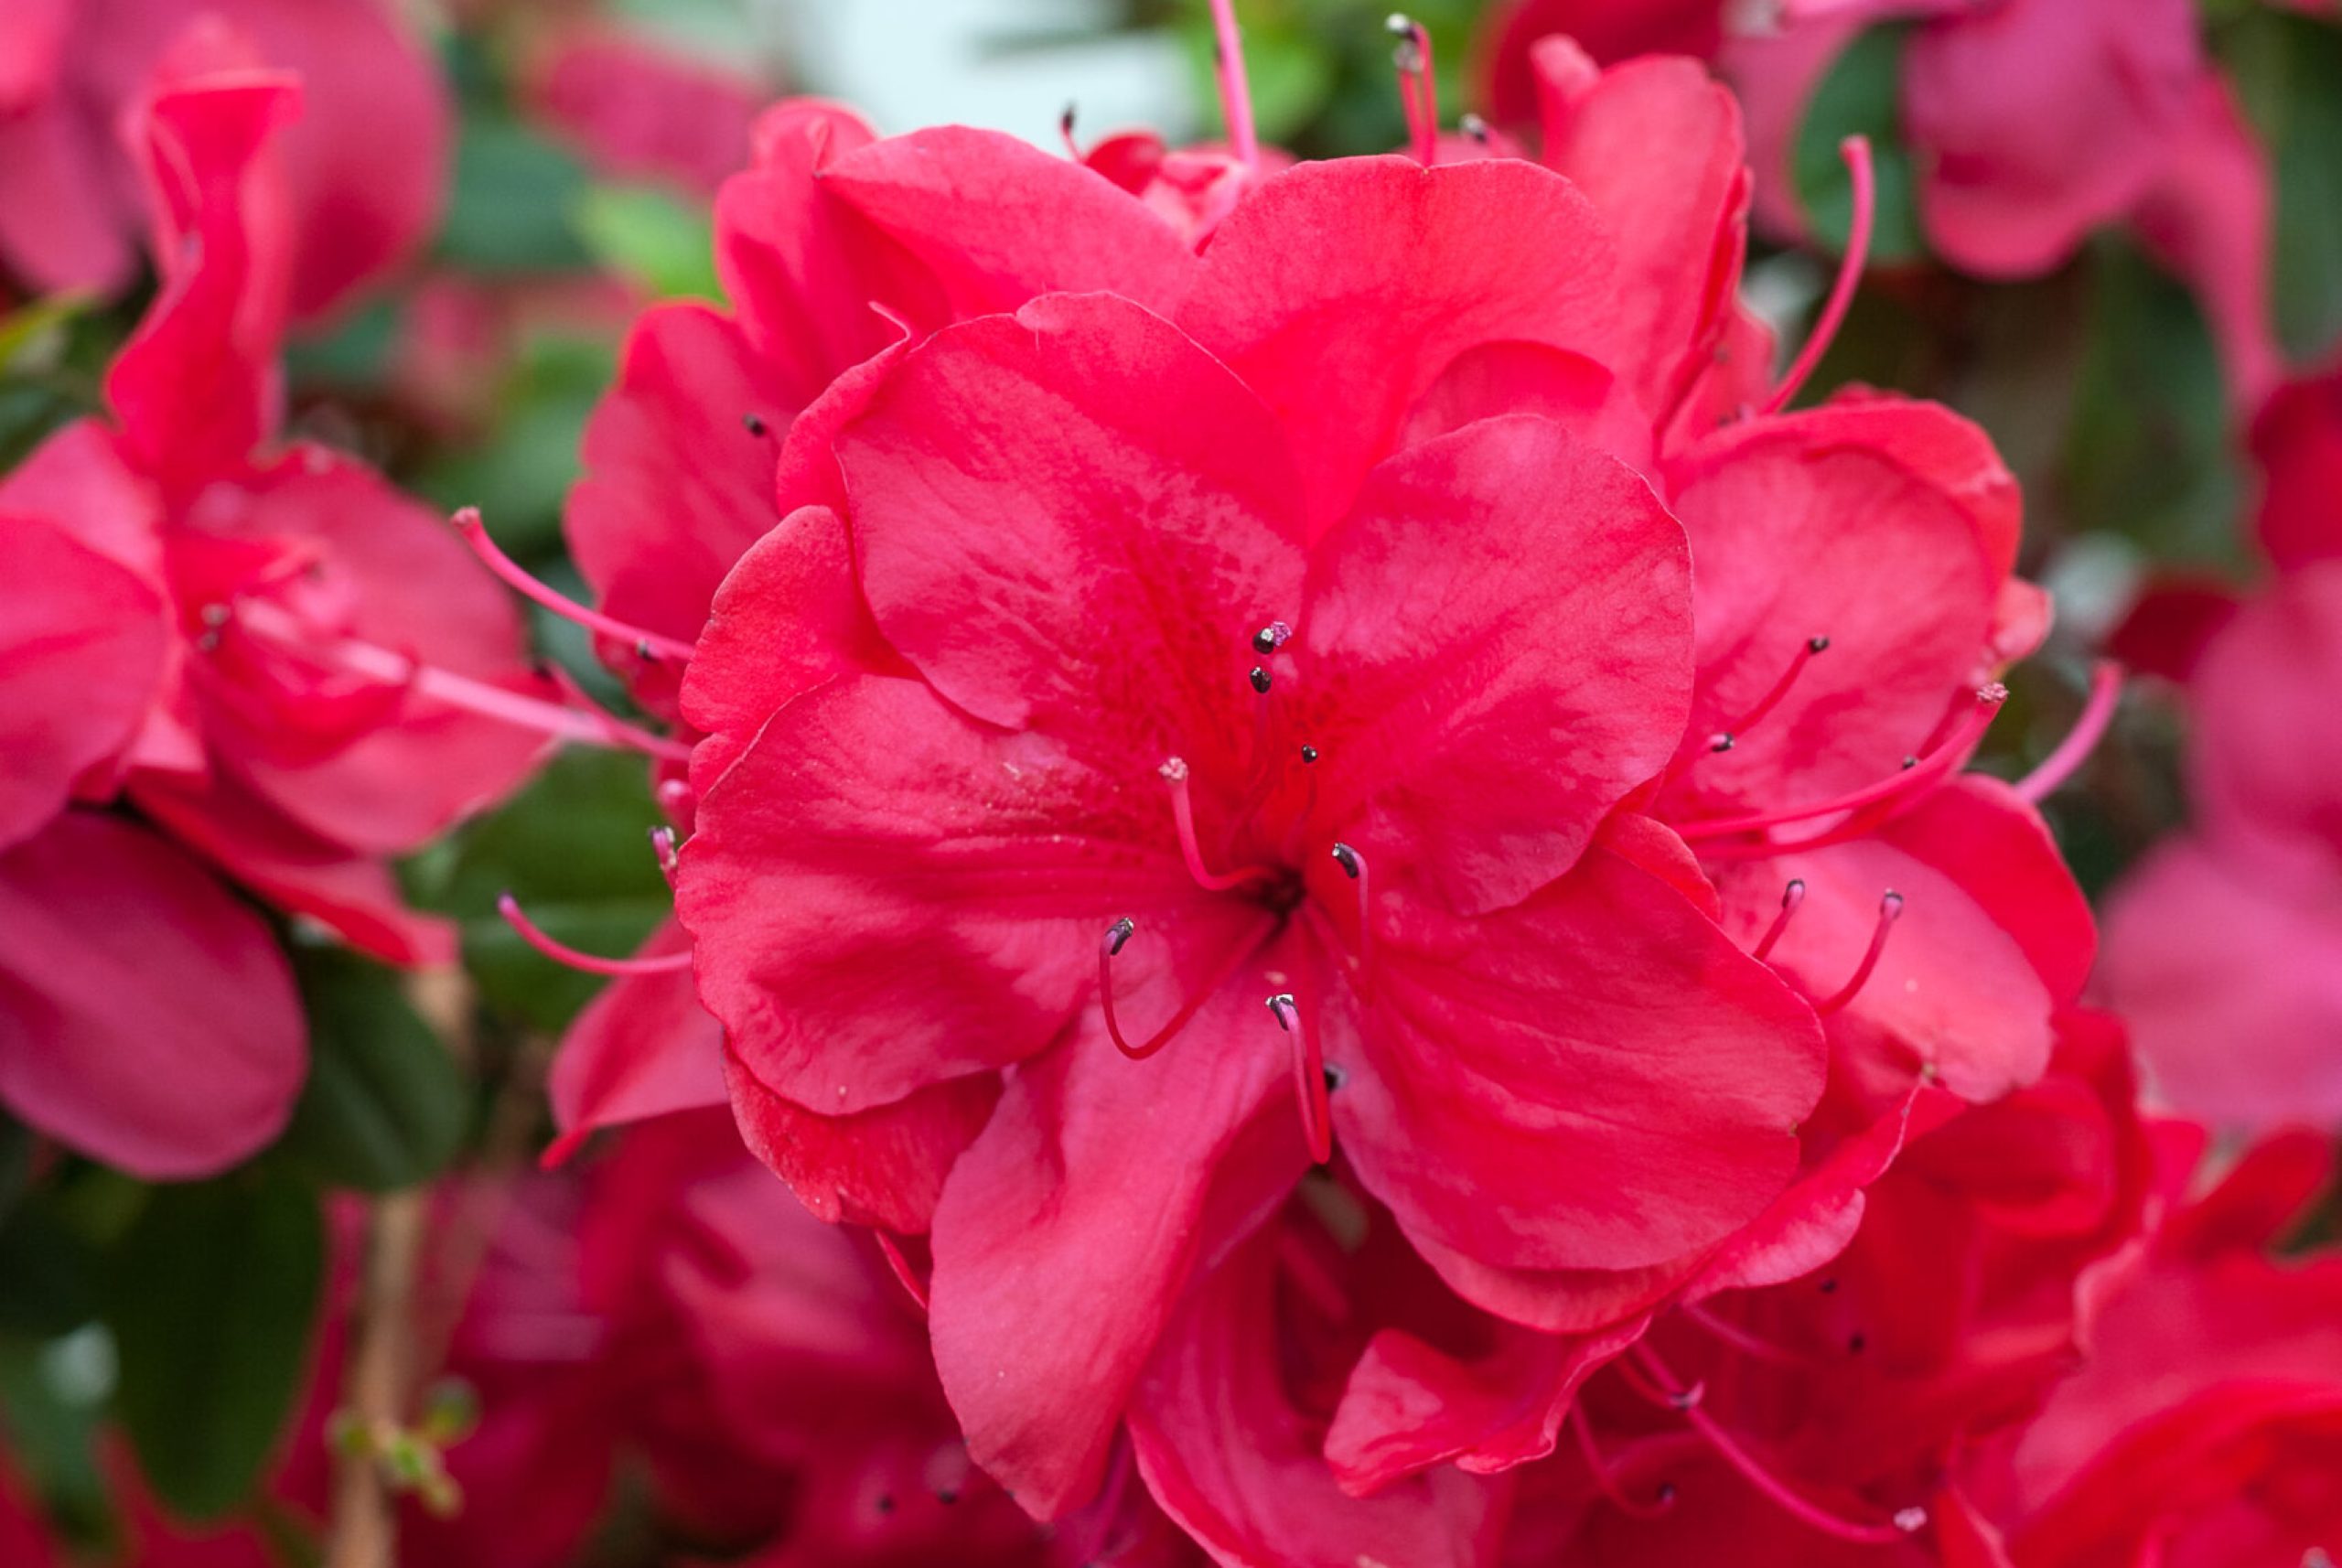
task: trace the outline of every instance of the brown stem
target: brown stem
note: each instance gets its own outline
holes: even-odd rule
[[[396,1568],[396,1502],[379,1449],[398,1433],[407,1412],[413,1377],[413,1307],[417,1263],[425,1228],[427,1195],[417,1191],[387,1195],[372,1204],[359,1300],[354,1313],[344,1386],[344,1412],[356,1429],[353,1440],[340,1446],[337,1458],[325,1568]]]

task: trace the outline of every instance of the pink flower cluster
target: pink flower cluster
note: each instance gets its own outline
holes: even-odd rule
[[[526,577],[465,513],[450,527],[363,464],[285,430],[283,333],[407,250],[435,201],[411,147],[334,122],[379,91],[436,137],[435,90],[370,6],[226,6],[149,52],[168,7],[49,0],[0,22],[0,134],[111,161],[103,119],[124,111],[161,292],[106,375],[104,413],[65,426],[0,482],[0,1103],[57,1144],[150,1179],[217,1172],[269,1144],[303,1081],[306,1027],[278,928],[288,920],[396,964],[450,963],[449,931],[403,905],[392,865],[521,782],[551,738],[628,747],[651,760],[675,917],[630,959],[575,954],[505,905],[530,942],[613,979],[563,1046],[547,1171],[439,1192],[445,1223],[481,1230],[480,1274],[422,1293],[483,1413],[448,1464],[471,1508],[406,1521],[414,1562],[521,1568],[575,1561],[624,1470],[681,1536],[752,1563],[1488,1568],[1667,1563],[2221,1568],[2316,1563],[2342,1543],[2342,1261],[2277,1253],[2332,1177],[2330,1146],[2280,1123],[2342,1113],[2342,743],[2326,710],[2342,669],[2342,405],[2331,382],[2283,392],[2260,418],[2267,593],[2151,604],[2139,634],[2196,693],[2198,823],[2118,897],[2101,992],[2096,923],[2040,812],[2107,723],[2109,674],[2070,742],[2013,784],[1971,767],[2052,612],[2018,570],[2022,498],[1990,439],[1944,406],[1854,386],[1796,407],[1863,274],[1875,190],[1869,146],[1844,147],[1856,215],[1843,273],[1786,371],[1740,293],[1752,209],[1793,231],[1766,91],[1799,92],[1868,5],[1787,5],[1761,40],[1697,6],[1649,7],[1670,55],[1595,31],[1513,51],[1515,128],[1444,133],[1424,34],[1402,24],[1409,152],[1296,163],[1257,141],[1232,6],[1215,4],[1229,141],[1201,148],[1123,134],[1066,156],[961,127],[886,137],[833,103],[783,102],[715,199],[715,263],[728,300],[649,309],[587,433],[566,532],[593,607]],[[1939,251],[1984,273],[2045,267],[2113,217],[2188,252],[2154,202],[2229,109],[2164,4],[1920,5],[1907,112],[1933,155],[1920,208]],[[0,253],[40,284],[123,282],[129,225],[111,200],[17,232],[0,199]],[[352,1284],[342,1267],[274,1506],[322,1513]],[[648,722],[609,715],[530,663],[512,588],[586,627]],[[142,1563],[263,1562],[258,1532],[199,1541],[146,1506],[130,1520]],[[544,84],[589,144],[608,125],[588,53]],[[57,1561],[13,1483],[0,1487],[0,1558]],[[68,165],[0,155],[0,196]],[[722,154],[669,147],[655,166],[685,180]]]

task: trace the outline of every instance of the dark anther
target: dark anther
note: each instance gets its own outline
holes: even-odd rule
[[[1821,1293],[1827,1294],[1835,1293],[1839,1287],[1839,1281],[1834,1277],[1828,1277],[1820,1282],[1819,1287]]]
[[[1671,1504],[1677,1494],[1677,1489],[1672,1482],[1662,1483],[1658,1488],[1656,1495],[1658,1502],[1663,1506]]]
[[[1329,1093],[1341,1090],[1347,1084],[1347,1072],[1337,1064],[1326,1063],[1322,1069],[1325,1083]]]
[[[1907,755],[1902,760],[1900,765],[1903,769],[1907,770],[1917,767],[1919,759],[1917,756]]]
[[[1709,748],[1712,753],[1721,753],[1732,750],[1735,744],[1735,737],[1728,732],[1720,732],[1712,737],[1709,743]]]
[[[882,1515],[891,1514],[895,1508],[895,1500],[891,1495],[882,1493],[875,1500],[876,1510]]]
[[[1060,128],[1063,134],[1069,137],[1073,134],[1077,121],[1077,105],[1069,102],[1061,112],[1060,120]]]
[[[1269,655],[1274,652],[1277,645],[1273,628],[1264,628],[1253,634],[1252,645],[1256,652],[1263,656]]]
[[[1281,1028],[1289,1033],[1293,1027],[1289,1020],[1296,1007],[1295,1000],[1292,993],[1282,993],[1267,997],[1265,1004],[1277,1019]]]
[[[1471,139],[1482,145],[1488,145],[1492,133],[1487,122],[1478,114],[1466,113],[1459,121],[1459,129]]]
[[[937,1494],[938,1501],[947,1506],[955,1505],[961,1497],[959,1491],[954,1487],[940,1488]]]
[[[1117,920],[1110,929],[1107,939],[1107,950],[1110,956],[1117,956],[1135,930],[1135,923],[1131,918],[1125,917]]]
[[[1862,1354],[1867,1348],[1867,1337],[1864,1333],[1856,1332],[1849,1337],[1848,1347],[1850,1353]]]
[[[1264,695],[1270,693],[1273,683],[1273,679],[1266,668],[1256,666],[1249,673],[1248,680],[1256,693]]]
[[[657,657],[655,650],[648,639],[638,639],[634,651],[638,660],[644,662],[656,662]]]
[[[1831,639],[1826,636],[1817,636],[1809,639],[1807,646],[1810,653],[1819,654],[1828,650],[1831,645]]]
[[[1351,880],[1357,880],[1360,874],[1360,860],[1356,851],[1348,844],[1338,842],[1332,846],[1331,854]]]
[[[1317,760],[1320,754],[1317,748],[1313,746],[1305,744],[1300,749],[1301,761],[1305,764],[1313,764]]]
[[[769,427],[767,422],[759,415],[752,412],[743,415],[743,424],[748,434],[756,437],[762,438],[769,433]]]

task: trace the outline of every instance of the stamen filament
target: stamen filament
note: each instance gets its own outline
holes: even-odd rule
[[[1870,943],[1854,973],[1842,989],[1816,1005],[1817,1015],[1827,1016],[1840,1011],[1852,1003],[1870,979],[1876,967],[1892,929],[1903,912],[1905,901],[1899,893],[1889,891],[1882,897],[1878,917]]]
[[[1291,993],[1277,993],[1267,998],[1267,1005],[1283,1029],[1294,1037],[1296,1085],[1305,1134],[1314,1162],[1323,1165],[1332,1155],[1329,1095],[1319,1045],[1314,1033],[1304,1028],[1295,1000]]]
[[[1814,1363],[1811,1359],[1775,1344],[1695,1303],[1679,1307],[1683,1316],[1727,1345],[1755,1359],[1777,1366],[1794,1367],[1811,1367]]]
[[[2117,707],[2125,679],[2122,666],[2111,660],[2100,660],[2093,666],[2090,689],[2084,706],[2072,729],[2049,756],[2014,787],[2018,797],[2036,806],[2060,788],[2079,769],[2106,734]]]
[[[1590,1423],[1581,1404],[1573,1402],[1566,1420],[1581,1455],[1598,1488],[1614,1508],[1638,1520],[1660,1518],[1673,1502],[1671,1495],[1652,1504],[1638,1504],[1628,1497],[1601,1453]]]
[[[1370,996],[1372,971],[1372,935],[1370,869],[1363,856],[1350,845],[1337,842],[1330,854],[1356,886],[1358,925],[1358,954],[1356,967],[1361,996]]]
[[[1901,798],[1932,783],[1956,766],[1993,721],[2007,700],[2007,689],[1996,683],[1979,689],[1968,718],[1916,763],[1875,784],[1823,802],[1768,813],[1687,823],[1678,827],[1679,835],[1692,843],[1762,832],[1773,827],[1853,811],[1875,803]]]
[[[676,889],[679,869],[679,850],[677,835],[673,827],[662,825],[650,830],[649,835],[662,875],[672,892]]]
[[[555,940],[529,919],[511,893],[500,894],[497,906],[501,916],[523,940],[545,957],[574,970],[607,976],[635,976],[673,973],[690,969],[693,955],[688,951],[645,959],[613,959],[585,953]]]
[[[553,738],[615,746],[676,762],[689,761],[690,746],[634,726],[597,710],[586,712],[528,696],[431,666],[373,644],[347,639],[321,646],[287,613],[267,600],[240,602],[235,618],[254,633],[301,648],[325,664],[384,683],[408,685],[414,694]]]
[[[1106,931],[1100,950],[1100,988],[1101,1014],[1111,1039],[1120,1052],[1132,1060],[1144,1060],[1160,1051],[1207,1005],[1229,977],[1257,950],[1276,926],[1275,917],[1268,916],[1254,925],[1246,938],[1237,943],[1206,984],[1188,999],[1166,1025],[1141,1045],[1133,1046],[1121,1028],[1115,1006],[1112,982],[1112,961],[1137,929],[1135,919],[1126,916],[1117,920]]]
[[[1159,770],[1171,790],[1175,824],[1183,857],[1193,880],[1206,891],[1224,891],[1274,878],[1273,873],[1260,866],[1244,866],[1224,875],[1211,873],[1204,864],[1196,828],[1188,784],[1189,770],[1183,759],[1175,757],[1167,760]]]
[[[1826,354],[1849,309],[1863,276],[1872,237],[1875,208],[1875,183],[1872,150],[1867,138],[1857,134],[1842,141],[1839,149],[1848,169],[1853,188],[1853,212],[1847,246],[1830,295],[1818,320],[1796,360],[1761,409],[1766,415],[1777,414],[1791,402]]]
[[[1806,639],[1790,663],[1769,690],[1737,721],[1726,726],[1710,743],[1711,751],[1719,752],[1730,750],[1737,740],[1774,710],[1788,694],[1814,656],[1829,650],[1831,640],[1826,635]]]
[[[1898,1512],[1891,1524],[1867,1525],[1832,1513],[1790,1488],[1738,1444],[1696,1401],[1676,1406],[1703,1440],[1743,1478],[1791,1516],[1818,1531],[1857,1545],[1893,1545],[1925,1525],[1926,1515],[1923,1509],[1907,1509]],[[1648,1346],[1638,1344],[1632,1353],[1665,1390],[1681,1388],[1675,1378]]]
[[[1402,13],[1393,13],[1387,20],[1385,28],[1401,40],[1393,54],[1400,93],[1417,157],[1427,167],[1437,160],[1439,121],[1432,42],[1427,27]]]
[[[571,600],[530,575],[501,550],[489,534],[477,509],[467,507],[453,514],[452,524],[468,545],[496,576],[528,599],[561,618],[631,646],[644,658],[687,662],[695,651],[693,645],[637,628]]]
[[[1235,16],[1233,0],[1210,0],[1216,32],[1215,59],[1230,147],[1239,160],[1249,169],[1258,169],[1260,154],[1239,26]]]
[[[1753,956],[1760,961],[1765,961],[1785,934],[1793,917],[1805,899],[1807,886],[1801,878],[1792,878],[1785,888],[1778,913],[1754,950]]]

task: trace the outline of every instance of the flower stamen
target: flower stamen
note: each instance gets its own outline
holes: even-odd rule
[[[1170,787],[1176,829],[1187,870],[1198,886],[1208,891],[1225,891],[1273,879],[1274,874],[1260,866],[1244,866],[1225,875],[1211,873],[1204,864],[1196,828],[1189,788],[1189,769],[1184,759],[1175,757],[1164,762],[1159,773]]]
[[[1566,1420],[1580,1453],[1597,1487],[1613,1507],[1630,1517],[1640,1520],[1653,1520],[1662,1516],[1674,1502],[1672,1492],[1662,1492],[1653,1504],[1639,1504],[1628,1498],[1602,1454],[1589,1421],[1582,1406],[1574,1401]]]
[[[1901,799],[1934,783],[1953,769],[1993,721],[2007,700],[2007,688],[1995,682],[1978,689],[1968,716],[1923,756],[1907,761],[1891,777],[1832,800],[1752,816],[1690,822],[1677,829],[1681,836],[1692,843],[1758,832],[1781,825],[1857,811],[1864,807]],[[1793,845],[1766,844],[1760,852],[1769,854],[1790,848],[1819,847],[1826,839]]]
[[[1337,842],[1331,848],[1331,855],[1356,886],[1358,927],[1358,952],[1356,967],[1361,994],[1371,994],[1372,956],[1370,884],[1368,865],[1363,856],[1348,843]]]
[[[1386,29],[1400,40],[1392,52],[1402,104],[1417,158],[1427,167],[1437,162],[1439,122],[1432,42],[1427,27],[1402,13],[1392,13],[1386,20]]]
[[[1252,171],[1259,168],[1260,154],[1240,31],[1232,0],[1210,0],[1215,27],[1215,61],[1230,147],[1238,160]]]
[[[615,959],[585,953],[557,940],[530,920],[510,891],[499,895],[498,910],[504,919],[529,946],[557,963],[584,972],[614,977],[673,973],[688,970],[693,961],[689,950],[653,958]]]
[[[2014,786],[2015,794],[2029,803],[2037,805],[2062,787],[2088,759],[2111,725],[2125,682],[2122,666],[2111,660],[2100,660],[2093,666],[2090,693],[2073,728],[2046,759]]]
[[[1332,1139],[1328,1085],[1318,1043],[1314,1033],[1304,1028],[1295,997],[1287,992],[1267,997],[1266,1004],[1283,1030],[1294,1038],[1295,1083],[1305,1136],[1314,1163],[1323,1165],[1332,1158]]]
[[[1101,1015],[1111,1039],[1120,1053],[1135,1061],[1151,1058],[1176,1037],[1212,998],[1235,970],[1253,954],[1277,924],[1273,916],[1257,923],[1248,937],[1237,943],[1206,984],[1188,999],[1165,1026],[1142,1044],[1133,1046],[1121,1027],[1114,1001],[1112,962],[1137,930],[1137,922],[1125,915],[1110,926],[1101,943],[1099,970]]]
[[[1830,649],[1831,639],[1826,635],[1808,638],[1773,686],[1736,722],[1728,725],[1711,739],[1708,749],[1719,753],[1732,749],[1738,739],[1775,709],[1786,697],[1811,660]]]
[[[639,659],[688,662],[695,650],[693,645],[637,628],[571,600],[527,573],[500,549],[489,534],[477,509],[467,507],[456,511],[450,521],[465,542],[497,577],[517,592],[554,615],[632,647]]]
[[[1778,912],[1753,951],[1753,956],[1760,961],[1765,961],[1785,934],[1792,918],[1805,898],[1808,885],[1800,878],[1792,878],[1785,887]]]
[[[1826,354],[1849,309],[1863,276],[1871,242],[1875,209],[1875,185],[1872,149],[1866,136],[1849,136],[1841,143],[1840,153],[1847,166],[1853,188],[1853,210],[1848,241],[1837,277],[1819,319],[1794,363],[1766,402],[1761,412],[1767,415],[1777,414],[1791,402]]]
[[[1890,890],[1881,898],[1877,919],[1868,948],[1852,977],[1838,992],[1816,1005],[1817,1015],[1827,1016],[1842,1010],[1853,1002],[1872,977],[1896,923],[1902,914],[1906,902],[1900,894]]]
[[[1928,1518],[1924,1509],[1907,1508],[1896,1512],[1889,1524],[1871,1525],[1841,1517],[1803,1497],[1773,1474],[1699,1405],[1681,1392],[1681,1385],[1648,1345],[1637,1345],[1631,1353],[1695,1431],[1727,1465],[1770,1500],[1810,1529],[1853,1544],[1892,1545],[1925,1526]]]

